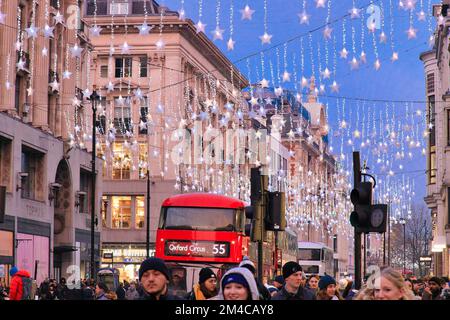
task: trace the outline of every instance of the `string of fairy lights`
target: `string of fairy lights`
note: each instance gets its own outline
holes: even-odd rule
[[[433,41],[432,1],[399,1],[396,6],[393,0],[348,1],[348,10],[342,16],[333,16],[338,3],[331,0],[299,1],[297,17],[302,33],[287,40],[281,35],[273,35],[270,19],[275,0],[263,0],[261,14],[247,4],[239,9],[241,16],[236,18],[236,1],[215,0],[212,12],[215,19],[214,28],[207,30],[206,2],[198,0],[198,11],[191,14],[196,18],[195,31],[209,36],[220,49],[223,45],[230,53],[242,44],[238,42],[240,28],[259,19],[258,37],[262,50],[237,59],[230,67],[228,80],[218,80],[217,70],[198,73],[188,69],[179,70],[166,66],[163,56],[166,50],[165,23],[166,12],[152,13],[144,0],[144,22],[140,25],[130,22],[127,15],[110,14],[109,41],[109,56],[129,56],[134,50],[128,43],[131,29],[137,27],[139,38],[157,34],[154,46],[160,58],[149,64],[147,88],[135,87],[123,73],[118,82],[109,74],[108,85],[101,90],[115,97],[111,100],[102,99],[99,107],[100,125],[97,129],[97,150],[105,162],[106,174],[119,179],[143,179],[148,174],[164,176],[175,174],[175,189],[181,191],[204,191],[225,194],[249,201],[249,161],[267,163],[271,188],[285,190],[288,198],[287,212],[288,222],[302,230],[311,227],[321,230],[324,225],[330,237],[334,231],[350,235],[348,220],[351,205],[348,197],[352,151],[361,150],[372,171],[380,175],[377,191],[378,200],[391,204],[393,223],[401,217],[410,217],[416,188],[415,177],[404,169],[427,154],[425,142],[433,128],[433,117],[426,117],[425,101],[384,101],[373,99],[341,96],[343,77],[355,76],[370,69],[376,72],[399,60],[402,47],[412,42],[422,33],[430,33],[429,44]],[[26,94],[33,102],[36,39],[43,37],[50,47],[45,46],[41,53],[45,58],[52,51],[53,70],[63,65],[63,78],[58,80],[55,73],[49,84],[52,92],[61,92],[66,82],[74,76],[76,87],[82,89],[82,95],[75,96],[70,104],[59,103],[58,108],[63,110],[70,145],[84,148],[91,139],[92,122],[82,110],[83,103],[91,95],[94,78],[90,71],[92,52],[83,48],[77,31],[58,55],[55,34],[66,28],[59,0],[56,5],[56,14],[51,10],[49,0],[44,1],[45,26],[36,26],[36,0],[32,1],[33,13],[30,24],[26,29],[22,22],[23,16],[18,7],[16,27],[8,25],[3,11],[4,3],[0,0],[0,27],[18,30],[13,48],[18,49],[20,56],[16,64],[8,53],[0,85],[11,91],[14,69],[31,72]],[[282,149],[285,159],[296,157],[295,171],[280,165],[270,152],[273,138],[267,139],[265,147],[267,154],[263,160],[258,153],[246,152],[247,165],[234,165],[230,154],[224,156],[224,163],[213,164],[202,155],[198,155],[196,164],[178,164],[170,168],[169,161],[172,156],[185,157],[188,150],[178,144],[184,140],[183,130],[249,129],[248,119],[266,122],[271,112],[275,118],[267,128],[275,132],[285,131],[288,142]],[[95,0],[92,9],[93,23],[89,28],[90,38],[106,37],[104,29],[98,25],[99,7]],[[296,152],[300,139],[305,140],[309,148],[317,149],[317,162],[301,158]],[[317,136],[314,106],[309,99],[320,102],[327,128]],[[185,0],[180,0],[178,12],[179,21],[185,21],[188,15]],[[118,45],[115,24],[121,18],[124,29],[123,42]],[[235,83],[235,75],[245,74],[251,86],[241,92],[242,83]],[[319,27],[310,26],[316,15],[325,18]],[[159,24],[149,25],[151,15],[159,17]],[[406,24],[396,16],[402,13],[407,15]],[[29,51],[30,62],[26,62],[25,49]],[[110,58],[108,70],[114,70]],[[34,103],[33,108],[47,108]],[[273,38],[281,41],[272,45]],[[437,23],[442,23],[442,17],[438,17]],[[333,153],[336,161],[330,161]]]

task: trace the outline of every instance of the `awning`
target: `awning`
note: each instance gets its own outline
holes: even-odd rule
[[[61,246],[55,246],[53,250],[54,253],[58,254],[62,253],[78,251],[78,249],[74,246],[63,245]]]

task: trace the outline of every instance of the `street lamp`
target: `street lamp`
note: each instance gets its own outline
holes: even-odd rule
[[[98,95],[96,90],[94,90],[89,99],[91,101],[92,111],[92,143],[91,178],[91,226],[91,256],[90,267],[91,279],[95,279],[95,238],[94,234],[95,228],[95,217],[96,187],[96,119],[97,103],[100,99],[100,96]]]
[[[405,276],[406,272],[406,219],[402,217],[402,218],[399,219],[399,222],[402,226],[403,224],[403,243],[404,241],[403,248],[403,273]]]

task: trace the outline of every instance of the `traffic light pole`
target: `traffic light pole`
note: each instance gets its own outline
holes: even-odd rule
[[[355,289],[358,290],[361,288],[361,233],[355,230],[354,235],[354,249],[355,279]],[[360,156],[359,152],[353,152],[353,160],[354,186],[355,188],[360,185],[361,179],[361,171]]]

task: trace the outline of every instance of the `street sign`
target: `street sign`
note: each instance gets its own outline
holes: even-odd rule
[[[422,256],[419,258],[420,262],[430,262],[432,261],[432,257],[430,256]]]
[[[104,253],[103,256],[104,259],[113,259],[113,253]]]

